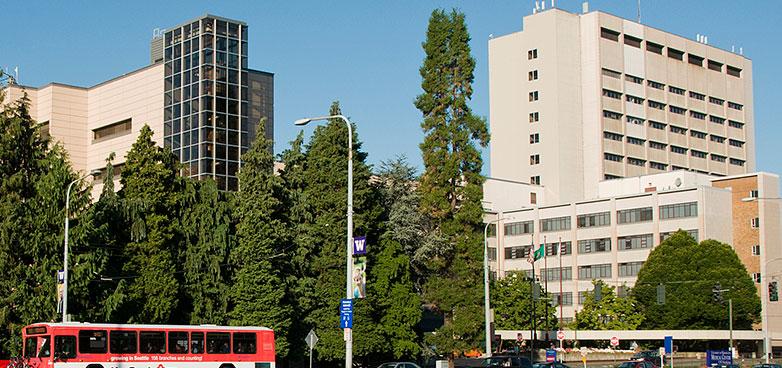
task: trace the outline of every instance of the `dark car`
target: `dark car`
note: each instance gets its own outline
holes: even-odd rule
[[[768,363],[765,363],[761,364],[757,364],[752,367],[754,368],[782,368],[782,365],[778,364]]]
[[[481,367],[490,368],[534,368],[531,362],[528,358],[517,356],[507,356],[500,355],[494,356],[484,359],[481,364]]]
[[[651,363],[656,366],[660,366],[660,358],[659,351],[651,350],[645,350],[647,351],[642,351],[635,354],[631,358],[631,360],[642,360],[647,361]]]
[[[534,364],[533,363],[533,368],[569,368],[571,367],[560,362],[539,362]]]
[[[409,362],[389,362],[381,364],[377,367],[380,368],[422,368],[416,364],[417,363]]]
[[[652,362],[645,360],[633,360],[635,361],[630,361],[624,362],[617,366],[617,368],[657,368],[657,365],[652,363]]]

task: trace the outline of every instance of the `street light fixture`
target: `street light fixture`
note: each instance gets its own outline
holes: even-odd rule
[[[488,248],[487,235],[489,226],[494,223],[499,223],[500,221],[507,220],[507,218],[500,218],[489,221],[485,226],[484,231],[484,303],[486,351],[488,357],[492,356],[490,321],[490,301],[489,290],[490,286],[489,281]],[[495,236],[497,233],[495,230]]]
[[[332,115],[330,116],[322,116],[299,119],[293,123],[298,126],[303,126],[313,121],[335,119],[340,119],[344,121],[348,129],[348,174],[347,213],[347,231],[346,250],[347,254],[346,277],[346,299],[352,299],[352,268],[353,258],[352,249],[353,227],[353,190],[352,139],[352,124],[344,115]],[[345,364],[345,368],[351,368],[353,355],[352,342],[352,336],[345,336],[345,342],[346,349]]]
[[[73,185],[78,182],[86,178],[91,176],[94,178],[101,174],[101,171],[96,169],[91,171],[90,173],[72,181],[68,186],[66,192],[65,222],[64,235],[64,255],[63,262],[64,266],[63,273],[63,298],[62,319],[63,323],[67,322],[68,288],[69,279],[68,272],[69,238],[69,212],[70,192]]]

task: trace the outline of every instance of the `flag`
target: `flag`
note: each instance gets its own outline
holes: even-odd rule
[[[562,243],[560,240],[560,246],[559,253],[560,255],[564,254],[567,250],[566,243]]]
[[[538,250],[534,250],[534,244],[531,250],[530,248],[529,256],[527,260],[528,262],[532,264],[536,261],[544,257],[545,253],[545,245],[541,244],[539,249]]]

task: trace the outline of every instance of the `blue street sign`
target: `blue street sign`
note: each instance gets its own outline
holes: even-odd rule
[[[728,350],[707,350],[706,361],[707,368],[716,365],[729,366],[733,364],[732,353]]]
[[[552,349],[547,349],[546,352],[546,362],[555,362],[556,360],[557,353],[556,350]]]
[[[353,299],[342,299],[340,305],[340,328],[352,328],[353,322]]]
[[[664,345],[666,355],[667,354],[672,354],[673,350],[673,337],[671,336],[665,336]]]
[[[353,254],[356,255],[365,255],[366,253],[366,237],[364,236],[357,236],[359,237],[354,237],[353,244]]]

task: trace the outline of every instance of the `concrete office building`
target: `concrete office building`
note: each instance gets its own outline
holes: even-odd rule
[[[542,185],[549,203],[569,202],[598,197],[597,184],[600,180],[635,176],[683,169],[720,176],[748,173],[755,170],[755,159],[751,61],[744,56],[710,46],[702,39],[695,41],[597,11],[576,14],[558,9],[548,9],[523,17],[524,30],[489,40],[490,115],[491,141],[491,177]]]
[[[241,164],[240,155],[246,151],[256,135],[255,127],[262,117],[267,118],[265,133],[270,140],[273,136],[273,74],[248,68],[248,29],[246,23],[210,15],[206,15],[156,34],[151,42],[150,65],[90,87],[83,87],[52,83],[38,88],[14,84],[6,87],[6,103],[17,101],[25,92],[29,98],[31,115],[42,125],[42,131],[64,145],[76,170],[87,172],[105,167],[107,157],[112,153],[117,154],[113,164],[120,168],[141,127],[146,124],[152,128],[156,143],[171,149],[183,164],[182,174],[194,178],[214,178],[221,189],[235,190],[239,187],[236,173]],[[96,184],[93,192],[98,194],[102,185]]]

